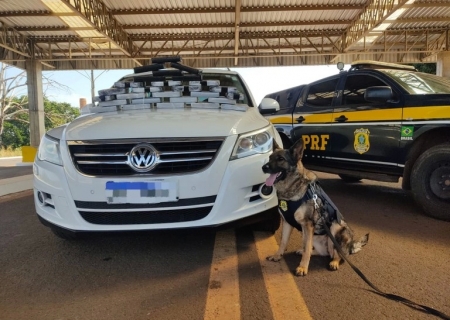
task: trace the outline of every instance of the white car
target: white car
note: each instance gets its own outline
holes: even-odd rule
[[[216,79],[234,88],[241,95],[235,109],[216,106],[209,108],[202,104],[197,107],[187,105],[183,107],[154,104],[142,108],[119,106],[115,108],[105,107],[105,111],[86,114],[63,126],[51,130],[42,138],[34,164],[34,195],[37,214],[43,224],[50,227],[55,234],[66,239],[73,238],[84,232],[147,230],[217,226],[240,220],[255,222],[262,221],[258,225],[275,232],[279,225],[279,216],[276,212],[277,198],[274,190],[263,185],[267,177],[260,168],[266,163],[271,152],[274,138],[280,146],[281,139],[271,123],[260,114],[248,87],[237,72],[223,70],[203,69],[198,73],[204,83],[206,79]],[[134,74],[122,78],[119,82],[139,81],[141,74]],[[269,101],[260,105],[261,109],[273,107]],[[91,109],[98,111],[100,107],[91,105]]]

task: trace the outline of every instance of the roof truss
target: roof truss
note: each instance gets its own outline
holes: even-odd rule
[[[448,5],[445,1],[403,0],[367,0],[366,4],[310,5],[263,5],[256,0],[250,6],[236,0],[231,7],[179,7],[151,8],[151,3],[145,8],[108,8],[102,0],[59,0],[71,9],[64,12],[54,12],[50,10],[13,11],[0,11],[0,59],[7,62],[19,62],[31,58],[41,59],[49,66],[56,66],[58,61],[81,60],[98,60],[131,61],[134,65],[146,63],[156,55],[182,55],[184,60],[213,59],[216,64],[218,59],[232,59],[232,65],[245,65],[256,57],[302,57],[301,63],[308,61],[305,57],[320,56],[326,57],[322,61],[326,63],[357,54],[371,54],[379,59],[392,52],[400,53],[400,57],[413,56],[418,60],[431,58],[441,51],[449,49],[450,14],[435,16],[422,15],[392,16],[399,9],[411,10],[440,8],[444,13]],[[61,18],[62,24],[27,23],[27,25],[8,25],[4,19],[32,17],[52,17]],[[139,16],[156,15],[161,16],[157,23],[141,23],[130,24],[131,19],[120,20],[121,16]],[[195,19],[195,15],[226,13],[220,21],[206,23]],[[290,19],[255,19],[255,12],[261,17],[270,12],[291,14]],[[184,18],[174,23],[161,23],[171,15],[184,15],[193,19]],[[66,24],[66,17],[83,19],[84,23],[78,25]],[[303,17],[295,19],[295,13],[300,14],[307,10],[309,19]],[[379,31],[380,24],[390,24],[389,28]],[[347,14],[321,14],[334,11]],[[246,14],[253,14],[252,19],[246,19]],[[277,64],[281,64],[282,59],[277,59]],[[98,35],[82,36],[93,33]],[[121,24],[119,20],[129,22]]]

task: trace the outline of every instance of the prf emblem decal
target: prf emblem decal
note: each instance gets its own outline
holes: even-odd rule
[[[402,126],[401,129],[401,140],[413,140],[414,128],[414,126]]]
[[[287,211],[288,210],[288,206],[286,201],[282,200],[280,200],[279,205],[280,209],[284,211]]]
[[[356,129],[354,133],[355,138],[354,141],[354,149],[360,154],[362,154],[366,152],[370,149],[370,144],[369,137],[370,133],[368,129],[364,129],[362,128],[360,129]]]

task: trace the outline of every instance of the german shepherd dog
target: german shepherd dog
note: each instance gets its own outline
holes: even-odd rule
[[[326,223],[335,239],[345,253],[350,254],[360,251],[363,246],[367,244],[369,233],[357,241],[353,239],[353,232],[345,222],[337,209],[335,210],[340,217],[330,216],[330,212],[325,212],[328,216],[326,222],[315,205],[315,201],[319,206],[324,203],[320,198],[316,200],[306,197],[309,188],[314,187],[318,179],[315,173],[305,168],[301,161],[304,149],[302,139],[300,139],[289,149],[281,149],[274,140],[274,149],[268,163],[262,167],[263,172],[271,175],[266,181],[266,186],[275,186],[279,202],[279,211],[282,217],[282,230],[281,241],[278,251],[265,259],[272,261],[280,261],[285,251],[292,231],[295,225],[302,233],[302,248],[295,253],[302,255],[299,266],[295,270],[295,276],[307,276],[311,255],[330,256],[332,260],[329,264],[330,270],[338,270],[341,258],[332,241],[325,232],[315,232]],[[287,217],[285,211],[291,211],[291,218]],[[287,209],[292,203],[294,208]]]

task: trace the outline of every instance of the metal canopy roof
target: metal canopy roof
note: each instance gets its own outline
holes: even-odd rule
[[[197,67],[221,67],[331,64],[340,61],[347,63],[357,59],[367,59],[398,63],[435,62],[437,53],[449,50],[450,0],[244,0],[18,0],[0,0],[0,60],[23,68],[25,59],[34,58],[44,62],[44,69],[66,70],[71,69],[108,69],[131,68],[149,63],[151,58],[157,56],[182,55],[184,64]]]

